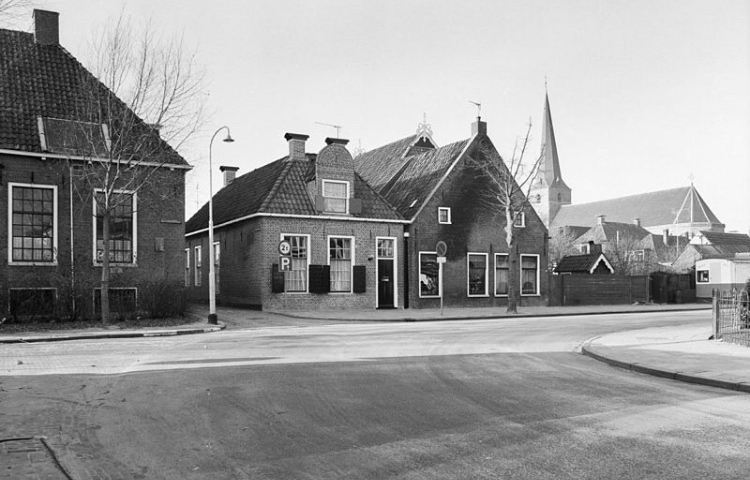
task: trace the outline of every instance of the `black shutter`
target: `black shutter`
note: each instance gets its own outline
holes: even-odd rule
[[[283,293],[285,290],[284,286],[285,284],[284,272],[279,271],[278,264],[274,263],[272,266],[271,277],[272,289],[272,293]]]
[[[366,265],[355,265],[353,268],[353,293],[366,293]]]
[[[322,294],[330,292],[330,267],[327,265],[309,265],[309,291],[312,293],[320,293]]]

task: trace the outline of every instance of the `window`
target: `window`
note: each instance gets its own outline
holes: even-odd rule
[[[707,270],[697,270],[696,275],[697,273],[697,282],[700,283],[708,283],[709,281],[709,271]]]
[[[439,265],[437,262],[437,254],[430,252],[419,252],[419,258],[420,262],[419,267],[420,293],[420,297],[440,297],[439,272]]]
[[[284,291],[289,292],[307,292],[308,288],[308,275],[309,255],[308,251],[309,239],[309,235],[282,235],[282,239],[288,242],[291,246],[290,257],[291,255],[291,271],[284,272]]]
[[[525,255],[521,254],[521,295],[539,295],[539,259],[538,255]]]
[[[45,264],[52,264],[56,263],[57,245],[57,190],[55,186],[44,186],[9,183],[10,206],[12,218],[9,227],[12,240],[9,253],[10,263]]]
[[[19,288],[20,289],[12,288],[9,291],[9,303],[10,315],[16,318],[21,317],[26,318],[51,317],[55,315],[55,310],[57,297],[57,293],[56,289],[50,288],[29,289]]]
[[[451,209],[448,207],[439,207],[438,210],[438,220],[439,224],[451,224]]]
[[[111,194],[110,201],[109,238],[109,262],[121,264],[136,264],[136,197],[134,193],[123,191],[116,191]],[[104,251],[103,228],[104,224],[103,220],[105,211],[105,193],[97,190],[95,198],[95,207],[96,217],[95,221],[96,247],[96,254],[95,261],[99,264],[102,260]]]
[[[107,126],[103,124],[58,119],[43,117],[38,117],[38,125],[42,149],[50,152],[75,155],[86,155],[105,156],[109,149],[110,143]]]
[[[201,286],[202,282],[202,277],[201,273],[202,265],[202,246],[194,246],[194,266],[195,264],[194,273],[194,286]]]
[[[184,283],[186,287],[190,287],[190,249],[188,248],[186,249],[185,250],[185,266]]]
[[[220,293],[220,242],[215,242],[213,246],[213,250],[214,256],[213,260],[214,264],[214,277],[215,293],[218,294]]]
[[[324,212],[331,213],[339,213],[344,214],[348,213],[347,202],[349,195],[349,186],[348,182],[340,181],[323,180],[322,186],[324,202]]]
[[[515,220],[514,221],[514,227],[521,228],[525,228],[525,213],[523,212],[519,212],[516,216]]]
[[[469,253],[467,258],[468,268],[468,296],[487,296],[488,256],[487,254],[479,253]]]
[[[330,292],[352,292],[352,278],[353,238],[349,237],[329,237],[329,254],[330,276]]]
[[[585,243],[587,244],[583,244],[579,245],[579,249],[582,254],[590,254],[591,252],[591,248],[589,243]]]
[[[495,254],[495,296],[507,296],[509,287],[509,258],[508,254]]]

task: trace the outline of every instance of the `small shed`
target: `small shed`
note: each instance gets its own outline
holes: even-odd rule
[[[598,251],[597,253],[577,255],[570,255],[565,257],[559,262],[554,271],[557,274],[614,274],[614,269],[604,253]]]
[[[707,258],[696,261],[696,267],[695,271],[696,279],[696,296],[699,298],[711,298],[713,289],[725,291],[730,291],[733,289],[741,290],[750,278],[750,252],[748,253],[741,253],[729,258]]]

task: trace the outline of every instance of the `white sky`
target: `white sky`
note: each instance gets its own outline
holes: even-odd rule
[[[199,61],[208,69],[211,91],[208,103],[215,116],[191,150],[181,152],[195,167],[188,177],[187,216],[208,199],[208,145],[211,134],[222,125],[230,126],[235,144],[214,143],[214,192],[222,185],[218,165],[236,165],[242,174],[284,156],[288,150],[283,135],[288,132],[309,134],[308,152],[318,152],[335,130],[315,122],[342,125],[341,137],[350,139],[350,151],[360,145],[367,150],[413,134],[425,112],[439,146],[467,138],[477,110],[469,100],[482,102],[482,119],[488,122],[488,133],[502,155],[509,156],[516,137],[524,134],[528,120],[533,120],[533,153],[538,154],[546,75],[563,176],[577,203],[688,185],[692,173],[696,187],[728,230],[750,231],[750,3],[746,0],[496,0],[478,1],[334,0],[260,1],[130,0],[121,2],[94,0],[40,0],[40,7],[60,12],[61,44],[82,60],[94,30],[118,15],[121,7],[136,20],[151,20],[168,34],[181,35],[199,51]]]

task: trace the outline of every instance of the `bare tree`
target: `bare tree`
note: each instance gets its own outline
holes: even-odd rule
[[[112,262],[136,263],[135,252],[127,249],[127,239],[120,241],[117,236],[129,228],[133,212],[146,206],[135,200],[138,193],[148,188],[150,195],[170,196],[185,193],[173,183],[185,182],[183,177],[169,174],[165,165],[184,163],[174,148],[180,148],[196,133],[202,122],[205,82],[204,72],[197,67],[194,52],[188,50],[182,39],[166,40],[156,35],[150,24],[138,30],[122,11],[119,17],[97,35],[90,49],[92,56],[88,67],[96,78],[81,74],[75,137],[79,152],[85,156],[86,162],[73,162],[76,172],[74,181],[79,194],[90,196],[96,207],[97,241],[97,255],[102,267],[101,284],[101,317],[104,324],[110,321],[110,282]]]
[[[505,240],[508,247],[509,257],[508,302],[507,313],[517,313],[517,308],[519,292],[517,287],[520,283],[519,256],[516,246],[516,226],[530,207],[528,200],[533,178],[535,177],[542,159],[542,154],[530,164],[525,159],[530,138],[530,134],[532,125],[530,120],[524,139],[517,139],[514,145],[512,156],[507,164],[500,159],[496,161],[489,159],[478,159],[470,158],[467,162],[467,167],[476,170],[478,174],[486,179],[489,187],[479,192],[479,200],[489,211],[494,212],[501,222],[505,231]]]
[[[548,247],[548,268],[551,272],[558,263],[566,256],[580,253],[575,242],[578,236],[575,232],[568,228],[561,228],[557,231],[553,235],[551,231]]]
[[[32,0],[0,0],[0,19],[5,23],[15,22],[22,18],[26,19],[30,11],[36,3]]]
[[[654,261],[653,251],[644,247],[642,240],[631,235],[618,231],[615,237],[604,244],[603,249],[614,268],[616,273],[624,275],[642,275],[650,272]]]

